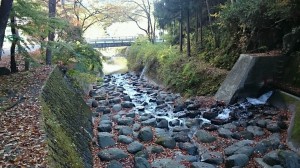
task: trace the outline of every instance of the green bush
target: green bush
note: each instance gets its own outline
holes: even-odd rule
[[[145,66],[149,66],[149,73],[151,77],[158,81],[160,81],[165,85],[172,88],[176,91],[189,95],[210,95],[214,94],[217,90],[219,85],[225,77],[226,72],[215,68],[212,68],[209,64],[205,63],[200,59],[196,57],[188,57],[184,56],[174,47],[164,44],[165,43],[154,44],[144,41],[139,41],[130,47],[128,58],[128,63],[129,69],[136,71],[141,71]]]

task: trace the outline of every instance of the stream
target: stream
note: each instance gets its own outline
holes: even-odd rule
[[[266,93],[258,98],[248,98],[239,103],[227,106],[223,103],[204,97],[192,97],[186,100],[179,94],[166,91],[146,80],[143,75],[139,76],[131,72],[121,73],[105,74],[103,84],[94,86],[89,94],[91,98],[87,103],[93,108],[94,135],[98,142],[93,146],[94,156],[94,167],[128,167],[145,168],[149,167],[162,168],[177,168],[192,167],[196,168],[233,167],[271,167],[275,165],[283,167],[298,167],[300,160],[298,155],[287,147],[286,140],[287,130],[290,119],[288,112],[280,110],[268,104],[267,100],[272,95],[272,91]],[[279,154],[279,150],[284,152]]]

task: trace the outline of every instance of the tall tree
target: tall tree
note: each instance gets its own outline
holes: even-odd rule
[[[55,41],[54,40],[55,34],[55,30],[53,26],[53,29],[49,31],[48,38],[48,43],[46,51],[46,63],[47,65],[51,65],[52,59],[52,53],[51,42]],[[49,0],[48,6],[49,10],[49,18],[55,18],[56,12],[56,0]]]
[[[10,18],[11,29],[12,37],[12,42],[10,51],[11,55],[10,54],[11,60],[10,64],[11,72],[14,73],[18,71],[15,58],[15,50],[16,46],[18,43],[20,37],[19,36],[18,29],[17,31],[16,25],[15,14],[14,10],[12,10]]]
[[[7,26],[7,21],[8,23],[9,16],[12,6],[13,0],[1,0],[0,13],[0,61],[1,59],[3,47],[3,45],[5,34],[5,30]]]

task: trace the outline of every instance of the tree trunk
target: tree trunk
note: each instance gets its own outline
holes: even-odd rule
[[[16,67],[15,53],[15,49],[17,44],[19,40],[19,37],[18,32],[16,28],[15,18],[14,14],[10,17],[11,25],[11,31],[13,38],[10,51],[11,55],[11,59],[10,63],[11,73],[15,73],[18,72],[17,65]]]
[[[188,7],[187,10],[187,22],[186,29],[187,33],[186,31],[187,35],[187,56],[190,57],[191,56],[191,52],[190,39],[190,11]]]
[[[51,42],[55,41],[54,40],[55,35],[54,30],[53,30],[49,32],[48,37],[48,42],[46,52],[46,63],[47,65],[51,65],[52,59],[52,55]],[[56,14],[56,0],[49,0],[48,6],[49,8],[49,18],[54,18]]]
[[[183,18],[182,13],[182,8],[180,8],[180,52],[184,51],[183,50],[183,19],[182,16]]]
[[[196,28],[195,33],[196,39],[195,37],[196,44],[197,44],[199,40],[198,41],[199,32],[198,28],[199,30],[199,12],[200,11],[196,12]]]
[[[0,13],[0,61],[1,59],[3,47],[3,45],[5,34],[5,30],[7,26],[7,21],[8,23],[9,16],[12,6],[13,0],[1,0]]]

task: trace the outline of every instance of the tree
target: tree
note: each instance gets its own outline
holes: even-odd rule
[[[20,36],[19,38],[19,34],[16,28],[15,15],[15,14],[14,10],[12,10],[10,18],[11,29],[12,37],[12,42],[10,51],[11,55],[11,59],[10,64],[11,72],[14,73],[18,71],[15,59],[15,50],[16,46],[18,43]]]
[[[12,6],[13,0],[1,0],[0,13],[0,17],[1,15],[0,20],[0,61],[1,59],[2,51],[3,49],[2,50],[5,34],[5,30],[7,26],[7,21],[8,23],[9,16]]]
[[[48,38],[48,43],[46,51],[46,63],[47,65],[51,65],[52,54],[51,43],[52,42],[54,41],[55,34],[55,30],[53,27],[53,30],[49,31]],[[56,14],[56,0],[49,0],[48,6],[49,8],[49,18],[54,18]]]

